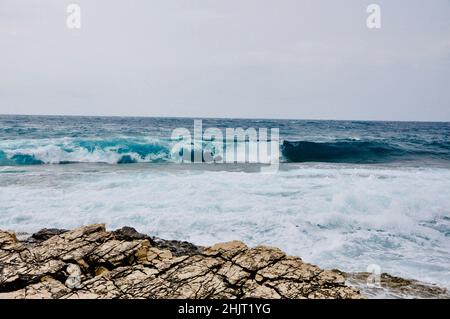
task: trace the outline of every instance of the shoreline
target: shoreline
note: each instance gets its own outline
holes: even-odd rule
[[[69,230],[45,229],[31,235],[22,233],[16,234],[0,230],[0,299],[19,298],[155,298],[168,299],[177,298],[198,299],[221,298],[226,299],[245,298],[290,299],[317,298],[355,299],[366,298],[450,298],[447,289],[410,279],[405,279],[385,274],[381,274],[381,288],[370,287],[366,284],[369,273],[346,273],[336,269],[326,270],[302,261],[300,257],[289,256],[277,248],[264,246],[250,248],[238,241],[217,244],[210,247],[202,247],[183,241],[167,240],[142,234],[129,226],[109,232],[102,223]]]

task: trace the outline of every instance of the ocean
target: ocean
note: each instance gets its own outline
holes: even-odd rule
[[[106,223],[109,229],[125,226],[135,227],[138,231],[168,239],[186,240],[202,246],[230,240],[241,240],[251,246],[261,244],[279,247],[288,253],[325,268],[337,268],[344,271],[366,271],[371,264],[378,265],[383,272],[433,283],[450,288],[450,123],[338,121],[224,119],[203,119],[203,128],[278,128],[280,136],[279,170],[273,174],[260,174],[257,164],[179,163],[179,152],[174,150],[171,135],[175,128],[193,128],[194,119],[178,118],[28,116],[2,115],[0,119],[0,228],[20,232],[33,232],[45,227],[69,228],[92,223]],[[203,141],[201,146],[213,154],[218,150],[213,142]],[[240,141],[243,148],[250,141]]]

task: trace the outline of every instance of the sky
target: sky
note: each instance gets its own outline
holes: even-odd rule
[[[250,118],[392,120],[450,121],[450,0],[341,0],[128,0],[0,0],[0,114],[26,114],[212,117]],[[81,9],[81,29],[69,29],[65,23],[69,14],[65,11],[70,3],[77,3]],[[369,29],[366,24],[368,6],[372,2],[381,6],[381,29]]]

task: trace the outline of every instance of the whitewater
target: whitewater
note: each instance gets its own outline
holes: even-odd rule
[[[0,116],[0,228],[21,232],[33,232],[45,227],[70,228],[93,223],[106,223],[109,229],[130,225],[141,232],[169,239],[186,240],[202,246],[237,239],[252,245],[262,244],[275,246],[325,268],[338,268],[345,271],[365,271],[370,264],[378,264],[383,272],[434,283],[450,288],[450,166],[449,147],[450,125],[446,123],[411,123],[262,120],[229,120],[209,119],[205,124],[217,127],[279,127],[281,136],[281,166],[277,174],[260,174],[256,164],[177,164],[171,148],[170,133],[174,128],[192,126],[192,119],[39,117]]]

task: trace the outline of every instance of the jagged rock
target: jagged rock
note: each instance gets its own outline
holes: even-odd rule
[[[6,250],[10,247],[14,247],[17,243],[17,239],[15,234],[10,232],[2,231],[0,231],[0,248]]]
[[[49,228],[51,229],[44,228],[31,236],[31,238],[38,242],[44,241],[56,235],[60,235],[68,231],[68,230],[63,229],[59,229]]]
[[[131,227],[126,226],[112,232],[118,240],[136,240],[145,239],[149,240],[152,245],[157,248],[164,250],[170,250],[174,256],[193,255],[200,253],[202,248],[185,241],[169,240],[162,239],[157,237],[151,237],[147,235],[140,233],[135,229]]]
[[[202,248],[186,243],[171,249],[169,241],[159,242],[137,232],[131,227],[112,232],[107,232],[104,225],[91,225],[66,232],[59,232],[44,240],[33,244],[18,241],[14,234],[0,231],[0,298],[359,298],[363,297],[357,289],[347,286],[343,275],[335,271],[323,270],[316,266],[305,263],[298,257],[288,256],[277,248],[262,246],[250,248],[241,242],[235,241]]]
[[[171,240],[167,240],[155,237],[152,237],[154,247],[164,250],[169,250],[175,256],[193,255],[200,254],[204,248],[192,244],[188,242],[184,241]]]
[[[150,241],[150,237],[144,234],[142,234],[136,231],[137,230],[131,227],[126,226],[112,232],[118,240],[129,240],[127,241],[134,240],[149,239]]]

